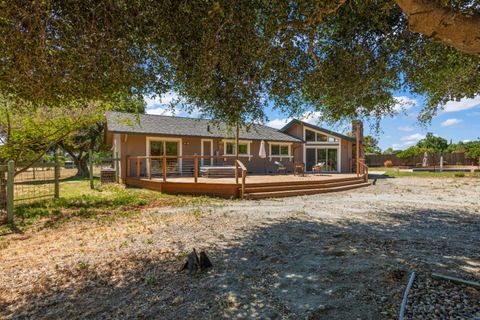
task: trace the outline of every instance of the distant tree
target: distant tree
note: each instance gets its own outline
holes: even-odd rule
[[[365,154],[381,154],[381,150],[378,145],[378,140],[373,137],[374,136],[368,135],[366,137],[365,135],[363,142],[363,146]]]
[[[395,155],[402,151],[400,150],[396,150],[391,147],[388,148],[383,151],[384,156],[385,155]]]
[[[447,140],[441,137],[437,136],[432,133],[427,133],[426,137],[417,143],[417,147],[427,153],[433,160],[433,164],[435,165],[436,158],[438,158],[444,153],[448,150],[449,145]]]
[[[407,159],[416,157],[424,153],[424,150],[416,146],[412,146],[408,148],[397,153],[396,156],[402,159]]]
[[[59,143],[60,147],[72,158],[77,168],[77,172],[76,176],[81,177],[88,177],[90,173],[88,168],[89,154],[89,149],[96,152],[103,151],[107,148],[104,142],[104,136],[105,122],[104,111],[109,110],[136,113],[144,113],[145,109],[145,103],[141,95],[134,95],[116,94],[111,100],[102,110],[98,110],[95,116],[95,122],[90,122],[81,127],[74,133]]]
[[[480,140],[476,140],[478,141],[474,141],[466,143],[465,144],[466,151],[465,154],[466,158],[474,161],[478,161],[478,162],[480,166]]]

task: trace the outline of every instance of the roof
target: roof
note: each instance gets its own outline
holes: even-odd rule
[[[306,127],[311,128],[311,129],[323,132],[332,136],[338,137],[338,138],[350,141],[355,142],[355,137],[351,137],[326,129],[320,127],[306,122],[295,119],[293,119],[287,124],[282,128],[279,131],[284,132],[296,124],[303,125]]]
[[[229,129],[224,125],[215,125],[209,120],[183,117],[127,113],[115,112],[106,112],[107,124],[107,130],[116,133],[160,135],[175,136],[190,136],[212,138],[235,138],[235,129]],[[239,138],[249,140],[263,140],[285,142],[303,142],[302,140],[289,135],[278,130],[270,127],[258,124],[254,124],[248,128],[241,128]]]

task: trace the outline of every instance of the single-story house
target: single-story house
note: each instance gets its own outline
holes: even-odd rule
[[[112,145],[114,150],[120,157],[120,170],[122,180],[126,175],[127,166],[126,161],[127,157],[137,156],[187,156],[191,155],[212,156],[230,156],[235,155],[235,130],[222,125],[214,124],[208,120],[183,117],[143,114],[134,114],[114,112],[109,112],[105,115],[107,119],[106,132],[106,141]],[[293,172],[294,163],[303,163],[306,172],[311,172],[316,163],[324,163],[323,171],[334,173],[351,173],[354,168],[356,138],[338,133],[298,120],[292,120],[280,130],[256,123],[248,128],[241,128],[239,134],[239,158],[246,166],[249,174],[263,174],[276,173],[279,162],[285,166],[288,172]],[[213,165],[213,159],[201,159],[201,166]],[[262,140],[264,145],[265,157],[259,157]],[[177,166],[182,172],[182,160],[178,158]],[[362,126],[359,121],[353,124]],[[141,170],[145,170],[142,164]]]

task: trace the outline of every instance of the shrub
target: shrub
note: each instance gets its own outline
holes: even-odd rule
[[[457,160],[456,165],[462,165],[462,162],[458,162]]]
[[[465,177],[465,173],[462,172],[458,172],[453,175],[456,177]]]
[[[386,160],[384,163],[384,167],[391,167],[393,166],[393,162],[390,160]]]

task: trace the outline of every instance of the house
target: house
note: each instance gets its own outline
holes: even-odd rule
[[[140,115],[115,112],[107,112],[107,141],[113,145],[121,160],[121,179],[126,177],[126,156],[185,156],[189,155],[210,156],[235,156],[235,130],[230,129],[225,126],[213,124],[207,120],[182,117],[141,114]],[[287,168],[287,172],[293,172],[294,163],[305,163],[305,172],[310,172],[316,163],[324,163],[323,172],[340,173],[351,173],[353,165],[355,138],[341,134],[298,120],[292,120],[280,130],[259,124],[255,124],[248,128],[241,128],[239,134],[239,158],[246,166],[249,174],[269,174],[276,173],[278,168],[276,162],[280,162]],[[265,145],[266,158],[260,158],[259,153],[262,139]],[[213,165],[213,158],[209,159],[201,159],[201,166]],[[179,172],[183,172],[187,165],[179,159],[177,165]],[[147,169],[142,167],[142,171]]]

